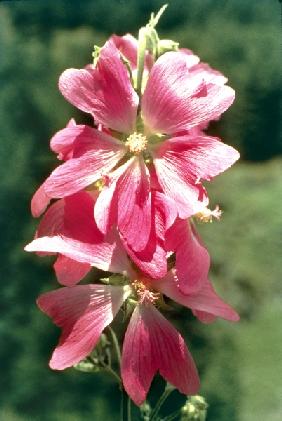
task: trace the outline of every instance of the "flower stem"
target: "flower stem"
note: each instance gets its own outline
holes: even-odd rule
[[[131,400],[129,396],[127,394],[127,421],[131,421]]]
[[[175,411],[169,415],[163,418],[162,417],[162,421],[171,421],[177,418],[180,414],[180,410],[177,410]]]
[[[146,28],[142,28],[139,30],[138,45],[137,68],[137,84],[136,88],[138,96],[141,98],[142,88],[142,83],[144,67],[145,55],[147,45],[147,41]]]
[[[122,387],[121,388],[121,394],[120,409],[120,421],[124,421],[124,391]]]
[[[171,385],[167,384],[165,389],[163,393],[157,402],[156,405],[151,414],[150,421],[155,421],[157,418],[157,416],[161,407],[170,394],[174,389]]]
[[[108,325],[108,330],[110,331],[112,339],[115,349],[117,357],[118,363],[120,366],[121,359],[121,355],[120,348],[117,337],[113,329],[109,326]]]
[[[100,360],[99,362],[105,370],[106,371],[110,374],[117,380],[120,385],[121,383],[121,379],[119,375],[108,365],[104,363],[104,362]],[[88,360],[92,362],[94,364],[96,364],[92,357],[88,356]]]

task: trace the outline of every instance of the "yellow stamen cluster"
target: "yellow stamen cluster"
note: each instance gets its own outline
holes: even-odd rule
[[[220,209],[218,205],[217,204],[214,210],[210,210],[209,208],[205,208],[200,212],[195,215],[195,216],[198,220],[199,221],[205,223],[211,223],[213,220],[213,218],[219,220],[222,214],[222,212]]]
[[[147,140],[146,136],[140,133],[135,132],[129,136],[125,144],[129,149],[130,152],[134,154],[138,154],[146,149],[148,141]]]
[[[153,303],[159,299],[160,298],[160,294],[158,292],[154,292],[150,290],[146,284],[139,280],[132,281],[132,285],[137,295],[140,302],[142,303],[146,302]]]

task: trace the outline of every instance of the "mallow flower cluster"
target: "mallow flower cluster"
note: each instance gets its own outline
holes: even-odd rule
[[[75,107],[93,117],[91,125],[80,124],[73,119],[50,139],[50,147],[61,162],[39,188],[32,199],[31,207],[33,216],[38,217],[43,214],[34,239],[25,249],[42,255],[55,254],[54,268],[60,287],[39,297],[37,302],[40,309],[47,314],[62,331],[60,339],[51,357],[50,368],[62,370],[78,363],[90,354],[98,343],[104,330],[122,308],[127,326],[122,341],[121,376],[124,389],[137,405],[141,405],[145,400],[153,378],[157,372],[183,394],[192,395],[198,392],[200,384],[196,366],[182,336],[163,315],[171,300],[189,308],[202,323],[210,323],[218,317],[232,321],[239,320],[237,313],[217,295],[208,277],[210,266],[209,254],[196,229],[196,220],[207,221],[220,216],[220,210],[208,210],[208,194],[201,181],[207,182],[230,167],[239,157],[238,152],[215,137],[208,135],[205,131],[210,121],[219,119],[233,102],[235,94],[224,76],[204,63],[191,50],[179,49],[175,43],[168,43],[172,50],[160,47],[166,43],[159,40],[155,49],[150,42],[141,43],[131,35],[121,36],[114,35],[100,48],[96,50],[94,63],[82,69],[66,69],[59,78],[59,88],[63,96]],[[93,267],[106,272],[103,278],[88,285],[83,280]]]

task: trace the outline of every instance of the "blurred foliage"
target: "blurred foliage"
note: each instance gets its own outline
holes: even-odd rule
[[[218,289],[240,312],[243,321],[235,325],[220,321],[208,326],[196,322],[188,311],[176,307],[171,316],[185,336],[200,369],[203,386],[201,392],[209,402],[208,421],[278,421],[282,418],[280,358],[282,343],[280,324],[281,311],[278,304],[281,292],[279,256],[281,232],[279,201],[281,194],[281,161],[276,157],[281,151],[279,121],[279,101],[281,81],[279,55],[279,3],[273,0],[201,0],[173,0],[158,27],[163,37],[177,40],[229,77],[230,84],[236,91],[236,102],[220,121],[212,125],[210,133],[218,133],[228,143],[237,146],[245,160],[262,162],[239,164],[213,182],[208,187],[212,200],[221,205],[224,211],[222,222],[198,226],[210,250],[213,262],[212,278]],[[93,44],[102,44],[111,33],[137,32],[139,26],[146,22],[151,11],[159,8],[163,2],[158,0],[106,0],[85,0],[81,2],[72,0],[0,1],[0,122],[1,132],[0,155],[0,209],[2,289],[0,300],[2,315],[0,322],[1,347],[0,352],[1,375],[0,418],[6,421],[74,421],[100,419],[118,419],[119,394],[116,387],[106,375],[81,373],[70,370],[59,374],[48,369],[47,362],[59,332],[36,308],[35,301],[40,292],[57,287],[49,258],[41,259],[23,253],[23,245],[32,238],[37,221],[32,220],[29,211],[30,198],[35,189],[57,164],[48,147],[48,139],[74,115],[80,122],[88,120],[63,99],[56,86],[59,75],[66,67],[82,67],[90,61]],[[186,399],[175,393],[164,408],[164,412]],[[152,402],[163,384],[157,380],[153,383]]]

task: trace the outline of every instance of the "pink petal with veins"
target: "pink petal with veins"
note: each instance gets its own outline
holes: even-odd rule
[[[210,282],[207,278],[202,288],[194,294],[184,294],[179,287],[179,282],[174,271],[170,271],[163,279],[154,284],[158,290],[176,302],[191,309],[195,315],[205,322],[209,322],[212,321],[212,316],[218,317],[235,322],[239,320],[239,317],[237,313],[217,295]]]
[[[188,130],[208,120],[213,120],[217,118],[226,110],[227,110],[234,100],[235,96],[234,90],[227,86],[205,81],[198,72],[193,72],[191,69],[195,61],[192,65],[190,56],[179,52],[169,52],[162,55],[154,65],[151,71],[142,100],[142,114],[144,118],[145,124],[150,131],[171,134],[177,133],[182,130]]]
[[[109,233],[106,237],[99,231],[93,217],[93,210],[95,199],[89,194],[85,192],[81,192],[59,201],[50,207],[44,216],[38,230],[36,239],[26,246],[25,250],[47,253],[59,253],[67,257],[80,263],[90,265],[106,271],[121,272],[126,271],[129,264],[125,251],[121,244],[117,233],[113,232]]]
[[[45,211],[49,204],[52,198],[47,195],[45,191],[44,182],[36,191],[33,196],[31,200],[31,212],[33,216],[34,217],[38,217]]]
[[[56,261],[53,266],[55,271],[58,282],[63,285],[70,287],[75,285],[87,275],[91,269],[90,265],[86,263],[81,263],[62,255],[59,255]]]
[[[124,238],[132,249],[137,252],[143,250],[146,246],[148,242],[151,230],[151,196],[149,178],[149,173],[141,156],[130,159],[127,169],[120,177],[117,184],[118,198],[118,213],[117,217],[118,221],[118,227]]]
[[[152,304],[147,303],[145,304],[140,304],[135,308],[126,332],[123,345],[121,372],[124,387],[130,397],[136,405],[142,404],[146,398],[150,385],[155,374],[159,371],[161,376],[167,381],[173,385],[182,393],[187,395],[196,394],[199,388],[199,380],[196,367],[182,337]]]
[[[177,277],[178,277],[180,290],[185,294],[191,294],[196,292],[201,289],[207,278],[210,266],[210,258],[207,249],[201,244],[195,231],[188,220],[182,220],[178,219],[166,234],[166,244],[167,250],[175,252],[176,257],[176,261],[175,265]]]
[[[150,277],[154,279],[159,279],[165,276],[167,272],[167,265],[166,252],[161,244],[158,243],[155,235],[152,235],[148,242],[146,247],[142,251],[138,252],[132,250],[127,243],[121,236],[122,243],[127,253],[131,259],[138,267],[145,274]]]
[[[79,136],[79,141],[76,141],[75,148],[73,152],[74,158],[70,159],[55,169],[47,179],[44,184],[44,189],[47,195],[51,197],[58,198],[68,196],[77,192],[83,189],[101,178],[111,170],[118,162],[122,158],[126,151],[124,145],[120,142],[112,137],[102,132],[87,126],[78,126],[64,129],[72,136]]]
[[[83,128],[86,126],[80,126],[76,125],[75,119],[71,119],[65,128],[59,131],[51,138],[50,143],[50,147],[54,152],[58,154],[58,160],[67,160],[73,157],[73,151],[74,145],[77,139],[82,134],[83,136]],[[79,130],[74,128],[79,127]]]
[[[154,158],[154,162],[159,182],[165,194],[172,198],[176,204],[180,218],[184,219],[200,211],[208,202],[204,189],[200,183],[200,179],[209,180],[229,168],[239,157],[239,153],[233,148],[221,142],[216,138],[201,135],[195,136],[184,136],[172,138],[166,141],[155,151]]]
[[[52,369],[62,370],[77,363],[88,355],[96,345],[105,327],[109,325],[112,321],[126,297],[126,292],[125,288],[117,286],[91,285],[93,284],[62,288],[57,290],[43,294],[38,298],[37,303],[40,309],[53,319],[54,323],[58,326],[62,328],[62,333],[58,344],[53,353],[50,363]]]
[[[112,41],[108,41],[100,51],[98,63],[95,69],[68,69],[64,71],[59,80],[59,88],[67,100],[81,110],[92,114],[97,122],[107,127],[120,132],[127,133],[134,131],[138,102],[138,97],[131,84],[127,70],[120,58],[120,53]]]

